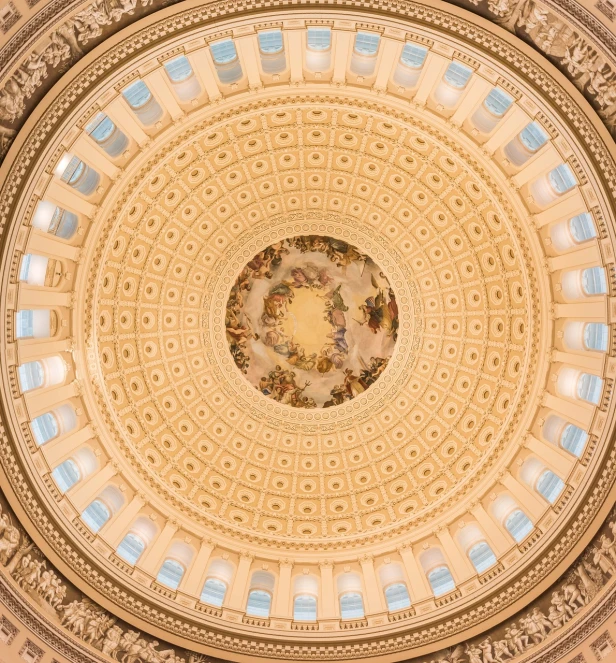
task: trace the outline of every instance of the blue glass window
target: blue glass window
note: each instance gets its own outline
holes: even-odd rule
[[[117,554],[131,564],[135,564],[145,548],[145,542],[137,535],[129,532],[122,540],[118,546],[117,550]]]
[[[21,310],[16,313],[16,334],[17,338],[29,338],[33,337],[34,331],[34,311],[30,310]]]
[[[81,475],[77,466],[73,460],[68,459],[54,469],[52,475],[59,489],[63,493],[67,491],[80,480]]]
[[[185,56],[180,56],[164,63],[165,69],[171,81],[176,83],[181,82],[192,76],[193,71],[189,61]]]
[[[19,366],[18,371],[21,389],[24,392],[40,387],[44,384],[45,374],[43,366],[40,361],[32,361]]]
[[[535,152],[548,141],[548,136],[537,122],[532,122],[523,129],[519,135],[520,140],[525,147],[531,152]]]
[[[592,217],[589,213],[582,213],[570,219],[569,226],[570,231],[575,241],[579,243],[595,238],[597,236],[595,226]]]
[[[561,446],[575,456],[580,457],[585,447],[588,435],[585,431],[572,424],[568,424],[563,431],[561,438]]]
[[[455,582],[448,567],[446,566],[441,566],[431,571],[428,575],[428,580],[435,596],[439,596],[454,590],[455,588]]]
[[[357,53],[363,55],[375,55],[378,50],[381,35],[362,32],[356,34],[354,48]]]
[[[536,489],[549,503],[554,503],[555,501],[561,493],[564,487],[563,481],[555,474],[551,470],[547,470],[542,473],[537,482]]]
[[[171,559],[166,559],[162,565],[157,576],[157,581],[162,584],[163,584],[172,589],[177,589],[184,574],[185,568],[178,562]]]
[[[125,99],[131,108],[135,110],[141,108],[152,98],[152,94],[146,84],[142,81],[138,80],[123,90],[122,94]]]
[[[513,99],[503,91],[498,88],[494,88],[487,96],[484,101],[485,107],[494,115],[501,118],[509,108],[513,102]]]
[[[103,142],[111,136],[115,129],[115,125],[110,118],[100,111],[91,122],[86,127],[86,132],[95,140],[99,143]]]
[[[19,278],[22,281],[27,281],[31,262],[32,254],[25,254],[22,259]]]
[[[82,519],[86,524],[94,533],[98,532],[103,525],[108,521],[111,515],[109,510],[103,502],[97,499],[92,502],[82,513]]]
[[[388,586],[384,592],[387,605],[389,611],[395,611],[407,608],[411,605],[411,602],[407,587],[404,583],[395,583]]]
[[[65,182],[70,185],[76,184],[86,168],[86,164],[77,157],[72,157],[69,163],[63,173],[61,179]]]
[[[578,378],[577,389],[577,396],[581,399],[593,404],[598,404],[600,400],[603,387],[603,380],[598,376],[591,374],[584,373]]]
[[[532,531],[533,525],[529,518],[519,509],[515,509],[508,517],[505,523],[505,527],[514,539],[519,543],[525,539],[528,534]]]
[[[464,88],[467,84],[471,77],[473,70],[460,63],[454,61],[448,66],[443,79],[450,85],[458,89]]]
[[[593,267],[582,270],[582,288],[587,295],[607,294],[607,283],[604,269],[601,267]]]
[[[428,49],[418,45],[410,43],[406,43],[402,52],[401,61],[406,66],[417,69],[422,67],[425,61],[427,55]]]
[[[233,61],[237,58],[237,52],[233,40],[226,40],[209,45],[212,55],[213,59],[216,64],[226,64]]]
[[[38,416],[32,420],[30,424],[33,434],[38,445],[42,445],[54,438],[59,434],[59,428],[57,420],[53,414],[48,412]]]
[[[361,594],[356,592],[350,592],[343,594],[340,598],[340,603],[341,619],[359,619],[364,617],[364,611],[363,600]]]
[[[309,27],[307,33],[307,44],[309,49],[317,51],[323,51],[329,49],[331,45],[331,30],[327,28],[316,28]]]
[[[266,591],[254,589],[250,591],[247,602],[246,613],[253,616],[267,618],[268,619],[271,605],[271,595]]]
[[[549,172],[548,177],[551,185],[556,192],[560,194],[564,193],[578,184],[570,168],[567,164],[562,164]]]
[[[269,54],[277,53],[281,51],[283,47],[283,40],[282,33],[279,29],[274,31],[260,32],[258,35],[259,46],[262,53]]]
[[[294,599],[293,619],[297,621],[316,621],[317,617],[317,598],[311,595],[297,595]]]
[[[482,573],[498,562],[490,546],[485,542],[480,542],[470,549],[468,554],[471,561],[478,573]]]
[[[205,581],[200,599],[203,602],[218,607],[222,606],[227,590],[227,585],[223,582],[215,578],[209,578]]]
[[[584,344],[587,349],[607,352],[609,333],[609,327],[603,323],[587,323],[584,328]]]

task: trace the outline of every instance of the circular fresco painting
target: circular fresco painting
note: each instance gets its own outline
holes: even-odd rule
[[[255,255],[245,266],[231,289],[226,309],[226,334],[230,350],[236,364],[254,387],[270,398],[288,406],[302,408],[332,407],[356,397],[378,380],[393,353],[398,331],[398,310],[395,295],[386,277],[372,259],[344,241],[326,236],[296,236],[272,245]]]

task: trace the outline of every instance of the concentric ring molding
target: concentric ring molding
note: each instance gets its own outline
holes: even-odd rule
[[[512,583],[515,578],[521,576],[522,570],[521,565],[515,562],[491,585],[484,586],[480,592],[478,586],[472,589],[470,581],[464,584],[461,597],[455,597],[451,604],[439,606],[426,604],[430,608],[420,617],[410,617],[386,628],[374,621],[366,627],[359,628],[350,635],[346,632],[336,632],[337,646],[343,640],[350,642],[343,656],[353,656],[358,650],[350,643],[368,638],[374,641],[377,636],[376,631],[384,633],[389,629],[392,635],[387,643],[383,641],[382,650],[393,652],[408,647],[408,641],[404,638],[395,639],[392,634],[399,629],[415,629],[424,628],[422,632],[414,631],[415,642],[419,641],[426,644],[426,648],[434,650],[443,646],[443,637],[458,631],[456,638],[463,638],[460,632],[460,623],[446,622],[445,619],[465,614],[461,627],[470,629],[475,621],[488,611],[493,612],[497,607],[504,608],[500,614],[503,617],[521,605],[512,601],[526,593],[524,603],[541,590],[555,575],[566,562],[565,557],[571,558],[574,553],[573,547],[577,545],[578,550],[593,532],[592,518],[600,512],[602,502],[611,485],[612,469],[611,464],[606,465],[607,453],[607,439],[601,437],[596,440],[592,456],[586,459],[586,464],[580,466],[571,480],[574,485],[574,491],[568,495],[566,504],[562,504],[560,513],[549,514],[543,519],[541,528],[547,534],[532,540],[532,546],[526,553],[526,561],[528,565],[524,570],[528,584],[518,583],[515,593],[510,591],[508,598],[495,593],[501,590],[506,582]],[[62,553],[66,561],[70,560],[76,572],[82,576],[78,581],[82,587],[84,575],[89,575],[88,581],[102,593],[109,595],[110,585],[104,586],[100,576],[93,575],[92,570],[85,567],[80,557],[89,547],[87,540],[91,537],[81,528],[82,534],[81,539],[67,520],[75,512],[63,502],[64,511],[50,500],[46,509],[48,516],[44,516],[34,508],[33,495],[28,495],[23,482],[20,487],[18,480],[13,483],[13,489],[24,506],[28,503],[32,518],[36,522],[40,532],[47,532],[48,542],[42,546],[44,550],[55,549],[55,553]],[[163,608],[170,613],[179,611],[187,619],[195,619],[195,613],[188,607],[182,607],[171,597],[165,597],[139,586],[138,578],[130,580],[99,556],[96,562],[98,568],[105,568],[105,574],[116,573],[113,581],[123,583],[134,592],[142,591],[142,596],[135,602],[131,602],[134,622],[136,618],[143,618],[169,630],[171,639],[179,636],[188,640],[200,639],[203,635],[196,636],[181,625],[173,624],[161,616],[153,617],[152,612],[145,609],[141,601],[156,603],[157,609],[161,613]],[[598,157],[603,171],[595,174],[589,161],[583,161],[583,168],[586,175],[590,179],[587,189],[591,188],[597,197],[597,211],[606,219],[610,219],[609,208],[610,193],[600,189],[600,180],[604,177],[611,179],[611,160],[607,153],[600,154],[602,147],[597,137],[583,119],[577,117],[572,121],[585,128],[585,139]],[[257,624],[243,623],[241,628],[247,639],[244,643],[237,636],[233,644],[227,639],[224,646],[237,652],[254,653],[265,652],[264,648],[256,649],[247,642],[270,638],[280,638],[286,643],[292,638],[298,643],[304,640],[304,645],[309,647],[317,641],[327,642],[330,636],[316,633],[314,638],[306,638],[306,634],[299,634],[280,631],[276,631],[276,627],[265,630]],[[48,480],[46,489],[42,480],[36,478],[44,468],[40,463],[36,465],[26,444],[22,440],[19,454],[22,467],[32,473],[29,480],[32,486],[37,485],[36,492],[42,498],[52,487]],[[362,90],[360,85],[356,91],[352,85],[342,95],[338,93],[337,97],[330,97],[330,103],[348,103],[349,98],[353,103],[363,104],[365,108],[373,113],[377,112],[376,103],[372,92]],[[153,507],[162,514],[177,517],[179,526],[185,525],[184,516],[180,513],[170,514],[164,500],[169,501],[170,496],[169,492],[162,492],[159,497],[147,495]],[[201,614],[199,617],[201,622],[205,622],[211,627],[213,632],[228,632],[229,628],[237,634],[238,625],[229,626],[229,622],[214,616],[205,616]],[[334,562],[340,565],[356,565],[357,551],[346,553],[342,547],[333,548],[330,554]],[[122,458],[110,456],[111,461],[117,463],[119,470],[126,473],[128,484],[137,488],[144,485],[135,473],[128,474],[128,466]],[[257,94],[255,108],[265,108],[275,95],[280,95],[282,90],[273,88]],[[389,553],[391,546],[387,543],[381,543],[376,535],[372,535],[371,547],[366,550],[377,556]],[[554,97],[559,97],[562,101],[559,108],[572,110],[573,105],[567,102],[562,92],[558,91],[554,84],[543,78],[544,88],[553,92]],[[299,546],[293,554],[296,558],[296,564],[309,566],[314,559],[308,549],[304,550]],[[55,531],[54,521],[60,525],[60,531],[65,532],[69,539],[76,538],[70,543],[81,549],[81,553],[71,552],[67,545],[68,541],[62,541]],[[229,532],[218,532],[212,536],[220,537],[219,545],[234,549],[234,536]],[[601,430],[603,434],[610,429],[612,410],[610,406],[608,414],[597,416],[603,420],[597,423],[597,433]],[[38,177],[33,177],[28,191],[23,191],[21,202],[16,200],[24,211],[33,188],[38,186]],[[257,552],[252,548],[251,552],[258,557],[263,555],[263,563],[271,565],[278,555],[272,550]],[[500,42],[484,33],[478,28],[473,28],[477,34],[482,34],[483,41],[495,43],[503,54],[508,49],[504,42]],[[572,531],[579,533],[573,536],[569,534],[565,536],[564,543],[556,543],[560,532],[564,532],[568,524],[573,523],[575,515],[579,517]],[[289,98],[289,103],[305,102],[308,98],[303,94],[299,96],[288,88],[283,94]],[[228,109],[228,120],[233,118],[233,100],[223,100],[218,109],[223,113]],[[99,418],[98,432],[105,452],[110,452],[109,448],[104,444],[107,426],[101,426]],[[15,288],[6,288],[7,281],[3,278],[3,297],[5,305],[8,297],[15,293]],[[409,530],[414,542],[421,540],[414,538],[419,533],[426,542],[430,537],[425,530]],[[114,591],[117,604],[129,605],[127,596]],[[488,589],[492,594],[491,602],[480,605],[475,602],[487,593]],[[292,645],[286,645],[287,649],[281,646],[279,656],[293,655]],[[443,122],[435,115],[431,120],[451,132],[453,127]],[[437,618],[441,623],[430,636],[426,629]],[[241,544],[249,551],[253,543],[252,536],[246,536]],[[437,17],[439,21],[444,16],[435,11],[422,9],[430,18]],[[167,134],[165,138],[172,139],[171,133],[178,133],[182,127],[162,131],[161,136]],[[6,260],[2,262],[6,269],[15,269],[15,261]],[[114,188],[118,189],[129,177],[120,175]],[[607,222],[602,231],[603,235],[612,234],[611,223]],[[569,131],[566,127],[557,123],[553,117],[554,125],[564,134]],[[12,425],[17,434],[19,428],[15,416],[11,413]],[[95,219],[99,222],[105,217],[101,210],[107,209],[106,202]],[[453,130],[456,135],[455,140],[469,143],[460,133]],[[6,454],[3,460],[6,469],[13,462]],[[529,564],[537,562],[541,554],[544,559],[531,571]],[[89,259],[87,245],[84,254],[79,258],[87,263]],[[603,471],[603,482],[595,484],[594,479]],[[543,322],[543,329],[552,328],[551,324],[546,317]],[[81,376],[84,398],[89,390],[89,385],[85,385]],[[73,327],[80,328],[81,319],[76,315]],[[86,554],[97,555],[105,549],[99,546],[99,552],[95,553],[93,548]],[[608,237],[604,237],[604,249],[610,249]],[[574,148],[577,159],[584,159],[583,154]],[[402,102],[394,99],[390,104],[400,107]],[[524,207],[519,203],[516,212],[520,215]],[[152,146],[152,152],[158,148],[157,137]],[[17,240],[21,246],[25,238],[23,233]],[[428,642],[435,639],[434,635],[441,640],[428,646]],[[76,343],[76,353],[82,352],[82,346]],[[330,655],[326,649],[318,655],[326,657]],[[3,367],[13,364],[14,360],[3,362]],[[448,17],[451,22],[451,29],[455,27],[455,19]],[[397,659],[406,655],[401,651],[395,655]],[[69,577],[77,579],[76,573],[68,572]],[[75,298],[75,303],[81,301],[79,291]],[[547,274],[543,273],[540,280],[547,281]],[[517,447],[510,455],[509,460],[513,460]],[[613,367],[609,364],[605,370],[612,372]],[[585,511],[580,509],[580,505],[585,502]],[[534,590],[529,591],[530,584],[535,584]],[[310,655],[307,649],[305,656],[314,656],[314,651]],[[241,100],[243,95],[237,94],[237,101]],[[22,432],[27,432],[27,427],[21,426]],[[467,22],[462,29],[470,29]],[[37,140],[33,131],[31,140]],[[7,203],[12,205],[13,201],[6,198]],[[25,213],[24,218],[27,222],[29,214]],[[531,235],[532,242],[536,242],[536,237]],[[305,223],[318,223],[306,219]],[[540,289],[544,298],[548,294]],[[103,603],[110,605],[107,599],[103,599]],[[572,141],[572,135],[568,134],[567,139]],[[37,542],[41,540],[40,536],[35,535]],[[145,173],[153,163],[144,168]],[[8,378],[4,383],[4,387],[9,384]],[[103,63],[99,61],[96,66],[101,67]],[[2,453],[11,451],[6,447]],[[419,109],[413,108],[413,112],[419,112]],[[133,165],[127,166],[127,173]],[[25,421],[22,410],[21,420]],[[17,155],[17,147],[12,154]],[[7,378],[6,368],[2,368]],[[553,550],[547,552],[549,545]],[[177,13],[177,9],[168,14]],[[57,151],[54,159],[60,155]],[[51,520],[44,521],[51,515]],[[539,77],[546,76],[540,72]],[[161,51],[169,50],[162,47]],[[337,656],[341,655],[338,648]],[[195,18],[193,11],[191,19]],[[21,159],[26,154],[22,152]],[[4,248],[10,248],[7,243]],[[409,543],[407,538],[403,543]],[[65,565],[60,565],[64,571]],[[529,71],[532,66],[528,63]]]

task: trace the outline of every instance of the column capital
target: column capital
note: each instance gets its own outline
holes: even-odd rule
[[[295,560],[287,558],[285,558],[278,561],[279,566],[281,569],[285,568],[290,569],[292,569],[295,563]]]

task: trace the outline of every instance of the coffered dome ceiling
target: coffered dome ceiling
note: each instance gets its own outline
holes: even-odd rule
[[[405,20],[361,8],[361,16],[336,8],[274,10],[213,20],[202,6],[163,9],[104,42],[76,65],[26,122],[3,166],[2,405],[7,436],[1,452],[9,501],[37,545],[75,586],[129,624],[188,649],[234,660],[249,654],[269,658],[332,659],[389,654],[393,661],[421,657],[479,635],[487,614],[492,627],[505,622],[562,576],[595,534],[611,506],[614,355],[612,336],[614,265],[613,140],[578,92],[550,65],[504,31],[494,34],[463,9],[407,4]]]

